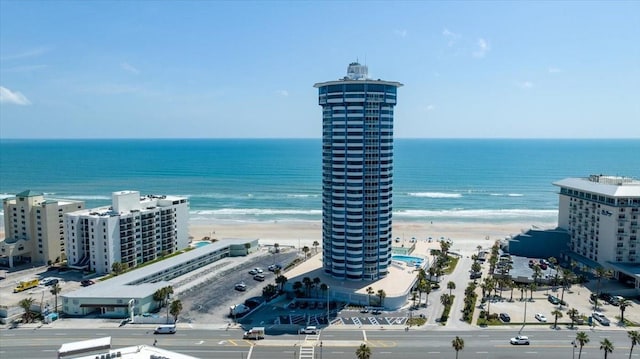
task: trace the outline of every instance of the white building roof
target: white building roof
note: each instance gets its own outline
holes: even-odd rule
[[[170,285],[165,281],[161,281],[154,283],[142,283],[134,285],[129,284],[137,282],[144,278],[198,258],[199,257],[214,251],[219,250],[232,245],[243,245],[252,240],[244,239],[225,239],[205,246],[199,247],[182,254],[127,272],[104,281],[99,281],[95,284],[90,286],[81,288],[75,291],[63,294],[62,297],[71,298],[143,298],[148,296],[157,290]]]
[[[640,180],[627,177],[604,176],[600,175],[598,176],[591,176],[587,178],[568,178],[552,183],[556,186],[605,195],[612,197],[623,197],[627,198],[632,197],[640,197]]]

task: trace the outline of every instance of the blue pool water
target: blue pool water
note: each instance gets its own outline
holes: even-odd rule
[[[202,242],[199,242],[195,243],[195,247],[198,248],[211,244],[208,242],[200,241]]]
[[[421,266],[423,261],[423,259],[419,257],[410,256],[404,255],[393,255],[391,260],[395,260],[404,262],[408,264],[413,264],[417,266]]]

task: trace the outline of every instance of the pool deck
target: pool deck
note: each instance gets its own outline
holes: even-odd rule
[[[317,253],[313,250],[310,252],[312,256],[303,263],[283,274],[288,278],[288,283],[293,283],[297,281],[301,281],[305,277],[309,277],[312,279],[316,277],[320,278],[321,282],[329,286],[332,298],[342,298],[348,295],[353,298],[354,294],[364,298],[368,297],[367,288],[372,287],[375,293],[382,288],[386,294],[385,303],[402,302],[403,304],[407,301],[407,297],[417,277],[418,270],[415,266],[394,259],[389,269],[389,274],[384,278],[374,281],[352,281],[336,279],[324,273],[322,266],[322,250],[318,248]],[[441,244],[437,241],[418,240],[415,244],[415,250],[408,256],[424,258],[423,265],[426,269],[431,259],[430,254],[431,249],[439,249]],[[394,245],[413,245],[408,241],[405,243],[394,243]]]

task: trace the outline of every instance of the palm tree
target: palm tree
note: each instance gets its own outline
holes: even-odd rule
[[[448,288],[450,292],[449,295],[451,296],[452,294],[452,290],[456,289],[456,285],[455,282],[451,281],[450,280],[447,284],[447,290]]]
[[[370,359],[371,357],[371,349],[365,344],[361,344],[355,353],[357,359]]]
[[[627,299],[625,299],[619,302],[619,308],[621,312],[621,320],[620,322],[624,324],[624,313],[627,307],[631,306],[631,301]]]
[[[457,336],[456,336],[454,340],[452,341],[452,345],[454,349],[456,352],[456,359],[458,358],[458,352],[464,348],[464,340]]]
[[[295,282],[294,282],[292,287],[297,296],[301,296],[300,290],[303,286],[302,282],[298,281],[297,281]]]
[[[533,299],[533,293],[537,288],[537,287],[536,283],[531,283],[529,284],[530,296],[530,301],[534,300]]]
[[[307,258],[308,256],[308,252],[309,254],[310,250],[308,246],[303,246],[302,251],[304,254],[305,262]]]
[[[381,289],[377,291],[377,295],[379,298],[380,307],[384,307],[384,299],[386,296],[386,292],[382,289]]]
[[[24,310],[23,318],[25,323],[29,323],[31,321],[32,315],[31,307],[34,303],[34,299],[31,297],[23,299],[19,302],[19,306]]]
[[[174,323],[177,322],[177,319],[179,315],[183,308],[183,306],[180,300],[174,300],[171,302],[170,309],[170,313],[174,318]]]
[[[310,277],[304,277],[302,281],[305,287],[305,296],[309,298],[310,294],[311,287],[313,283]]]
[[[317,253],[317,247],[319,246],[319,242],[318,241],[314,241],[312,245],[314,248],[314,252]]]
[[[58,313],[58,295],[61,291],[61,288],[58,283],[56,283],[51,287],[50,292],[53,296],[54,294],[55,300],[54,304],[55,302],[54,311],[56,313]]]
[[[278,275],[275,279],[275,283],[279,285],[279,290],[282,291],[284,290],[284,286],[288,280],[288,278],[282,275]]]
[[[571,328],[575,327],[574,326],[575,319],[578,317],[579,313],[578,309],[572,308],[567,311],[567,315],[570,317],[571,321]]]
[[[636,331],[629,331],[628,334],[629,339],[630,337],[631,342],[631,346],[630,350],[629,357],[631,359],[632,354],[635,344],[636,346],[639,342],[640,344],[640,332]]]
[[[313,287],[314,287],[316,292],[316,296],[317,296],[319,288],[321,283],[321,279],[319,277],[315,277],[313,280]]]
[[[590,340],[586,332],[578,332],[575,340],[579,346],[580,347],[578,359],[580,359],[583,347],[585,344],[589,343]]]
[[[534,282],[537,286],[538,283],[537,282],[538,278],[540,278],[542,270],[539,264],[535,264],[533,267],[533,276]]]
[[[279,243],[274,243],[273,245],[275,253],[279,253],[279,245],[280,247]]]
[[[611,271],[607,270],[603,267],[598,267],[594,270],[594,274],[597,279],[597,293],[598,297],[601,293],[600,291],[601,279],[604,278],[608,278],[612,275]]]
[[[600,342],[601,346],[600,345],[600,350],[604,350],[604,359],[607,359],[608,353],[612,353],[614,349],[612,342],[611,342],[606,338]]]
[[[372,296],[374,294],[374,290],[371,286],[367,288],[368,300],[368,305],[371,306],[371,294]]]
[[[427,281],[425,281],[425,285],[423,290],[426,294],[425,308],[427,305],[428,307],[428,297],[431,291],[432,291],[432,287],[431,282]]]
[[[557,324],[558,318],[562,318],[563,317],[563,313],[560,310],[556,309],[550,313],[555,316],[554,328],[558,329],[557,328]]]

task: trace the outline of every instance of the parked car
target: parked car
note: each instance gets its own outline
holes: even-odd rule
[[[92,280],[86,279],[81,281],[81,286],[85,287],[88,286],[95,284],[96,283]]]
[[[472,272],[470,275],[470,279],[476,279],[481,278],[482,274],[481,272]]]
[[[625,300],[625,298],[621,296],[613,296],[609,299],[609,303],[615,306],[619,306],[621,302]]]
[[[500,320],[505,323],[510,322],[510,316],[506,313],[500,313],[499,316]]]
[[[535,319],[537,319],[539,321],[544,323],[547,322],[547,319],[544,315],[540,313],[536,313],[535,315]]]
[[[48,277],[49,278],[44,278],[44,279],[40,281],[40,284],[44,286],[54,286],[54,285],[59,283],[59,279],[58,278],[54,278]]]
[[[552,303],[553,304],[560,304],[560,299],[554,296],[550,295],[549,297],[548,295],[548,301]]]
[[[263,274],[258,274],[254,275],[253,279],[257,281],[264,281],[265,279],[265,275]]]
[[[237,283],[234,288],[236,289],[234,290],[242,291],[246,291],[246,284],[242,283]]]
[[[267,269],[272,272],[276,271],[277,270],[281,270],[282,268],[282,266],[278,264],[271,264],[273,265],[269,265]]]
[[[605,326],[609,326],[611,321],[602,314],[597,312],[593,312],[592,315],[593,318],[598,321],[601,325]]]
[[[519,335],[515,337],[510,339],[510,343],[513,345],[529,345],[530,343],[529,339],[527,336],[523,336]]]

